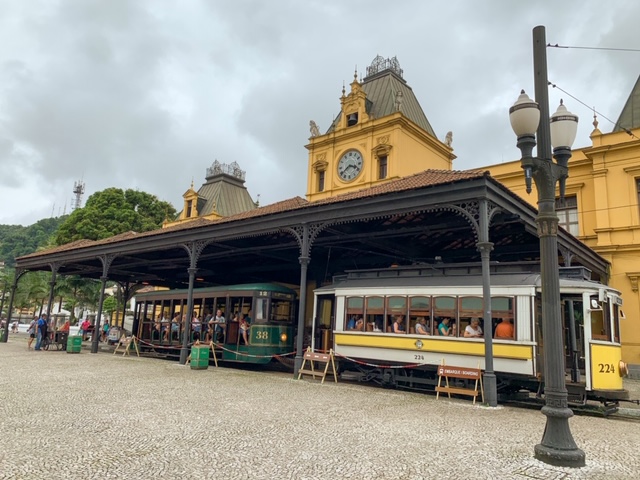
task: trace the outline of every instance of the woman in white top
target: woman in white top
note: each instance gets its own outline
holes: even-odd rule
[[[465,328],[464,335],[465,338],[480,338],[483,336],[483,332],[479,324],[479,318],[472,318],[470,324]]]

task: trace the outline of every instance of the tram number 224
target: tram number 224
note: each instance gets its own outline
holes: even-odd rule
[[[608,364],[598,363],[599,373],[615,373],[615,368],[614,364]]]

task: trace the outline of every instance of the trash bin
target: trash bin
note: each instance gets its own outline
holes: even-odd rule
[[[82,346],[82,336],[78,335],[69,335],[67,341],[67,347],[66,349],[67,353],[80,353]]]
[[[209,351],[210,347],[207,345],[194,345],[191,349],[191,358],[190,363],[191,369],[207,369],[209,364]]]

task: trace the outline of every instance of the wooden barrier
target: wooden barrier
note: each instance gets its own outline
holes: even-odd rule
[[[303,362],[298,372],[298,380],[300,380],[303,375],[312,375],[315,380],[316,375],[322,376],[321,384],[324,383],[330,364],[332,367],[332,373],[334,378],[334,382],[337,383],[337,375],[335,366],[333,350],[331,348],[328,354],[313,352],[309,346],[303,357]],[[325,364],[324,370],[316,370],[314,365],[315,361],[321,364]],[[309,363],[308,367],[304,368],[308,361]]]
[[[473,404],[475,405],[476,399],[479,393],[484,404],[484,395],[482,379],[482,370],[479,368],[470,368],[451,366],[446,366],[443,359],[442,365],[438,366],[438,383],[436,390],[438,399],[440,393],[447,393],[450,399],[452,393],[455,394],[473,396]],[[475,380],[475,384],[473,389],[469,388],[453,387],[449,385],[449,378],[453,378],[469,380]],[[445,380],[445,384],[443,387],[441,384],[443,377]],[[478,391],[478,384],[480,387],[480,391]]]
[[[124,351],[122,356],[129,355],[131,343],[134,347],[138,357],[140,356],[136,338],[135,336],[128,337],[123,335],[120,339],[114,351],[114,356],[118,350],[121,345],[125,347]]]

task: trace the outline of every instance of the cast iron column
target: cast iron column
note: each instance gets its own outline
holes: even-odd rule
[[[46,312],[52,329],[55,330],[56,327],[55,322],[57,322],[53,319],[51,310],[52,310],[56,280],[58,267],[55,263],[51,265],[52,270],[52,274],[50,282],[50,289]]]
[[[193,305],[193,290],[197,268],[191,267],[187,269],[189,276],[189,282],[187,302],[187,308],[184,327],[183,325],[183,338],[182,347],[180,353],[180,364],[185,365],[188,357],[189,343],[191,331],[191,325]]]
[[[17,268],[14,272],[14,280],[11,289],[10,299],[7,314],[4,333],[1,340],[4,344],[8,341],[9,333],[9,324],[11,323],[12,315],[12,311],[16,292],[19,279],[27,272],[21,268]]]
[[[309,226],[305,223],[302,230],[301,255],[299,261],[301,266],[300,285],[300,293],[298,319],[296,350],[296,355],[294,365],[294,378],[297,378],[298,372],[301,367],[303,360],[303,345],[305,325],[307,286],[307,269],[310,261],[309,252]]]
[[[481,256],[482,284],[483,288],[484,326],[485,360],[485,372],[483,376],[485,397],[485,402],[492,407],[497,407],[497,382],[494,367],[492,329],[491,293],[490,278],[490,253],[493,248],[493,243],[488,241],[488,209],[486,200],[481,200],[479,204],[480,222],[480,241],[476,244]]]
[[[534,447],[535,457],[544,462],[554,465],[576,467],[585,466],[585,453],[576,446],[570,430],[569,419],[574,414],[568,407],[568,397],[565,382],[563,339],[561,319],[557,235],[558,219],[555,209],[555,187],[560,178],[567,175],[567,167],[555,164],[551,159],[551,151],[545,30],[542,25],[533,29],[534,70],[535,80],[535,97],[540,109],[540,121],[537,133],[538,147],[538,158],[532,158],[533,164],[532,174],[538,193],[538,214],[536,220],[540,242],[541,283],[542,295],[542,337],[544,353],[545,406],[541,409],[547,420],[542,442]]]
[[[100,277],[101,283],[101,288],[99,300],[98,309],[96,316],[92,338],[91,353],[97,353],[98,351],[100,335],[100,328],[103,306],[106,284],[108,277],[104,275]]]
[[[9,333],[9,325],[11,321],[12,315],[12,311],[14,300],[15,295],[17,287],[17,283],[19,278],[18,274],[16,273],[14,282],[11,287],[11,291],[6,320],[5,324],[4,333],[2,340],[3,343],[6,343],[8,341]]]

